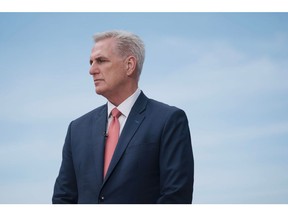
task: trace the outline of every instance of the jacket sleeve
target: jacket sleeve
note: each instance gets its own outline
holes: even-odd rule
[[[188,122],[186,115],[182,110],[177,109],[176,111],[174,110],[169,116],[164,126],[163,132],[161,136],[161,142],[159,164],[160,162],[160,196],[156,203],[167,203],[192,204],[192,198],[194,178],[194,162],[192,150],[192,146],[190,133],[189,129]]]
[[[77,185],[73,162],[71,147],[71,128],[72,122],[69,126],[63,148],[62,155],[62,161],[58,177],[57,178],[55,183],[53,196],[52,199],[52,203],[55,204],[72,204],[77,203],[78,198]]]

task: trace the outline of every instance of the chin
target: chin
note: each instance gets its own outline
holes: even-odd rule
[[[96,94],[101,95],[102,95],[101,91],[96,89],[95,90]]]
[[[95,90],[96,94],[101,95],[103,96],[105,93],[105,91],[103,89],[99,88],[96,87]]]

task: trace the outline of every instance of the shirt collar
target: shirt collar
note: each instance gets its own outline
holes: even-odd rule
[[[118,106],[117,108],[122,114],[123,115],[127,118],[134,104],[139,96],[141,92],[141,91],[138,87],[137,90],[130,96]],[[108,119],[110,116],[110,114],[113,108],[117,107],[115,105],[113,105],[109,100],[107,104],[108,106]]]

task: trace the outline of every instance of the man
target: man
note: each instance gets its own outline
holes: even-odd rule
[[[62,162],[59,174],[56,180],[52,202],[57,203],[112,203],[116,204],[125,203],[191,203],[192,199],[194,175],[194,166],[190,134],[186,114],[181,110],[147,98],[138,87],[138,83],[144,61],[145,53],[144,44],[139,37],[131,33],[123,31],[112,31],[98,34],[94,36],[95,42],[90,58],[90,73],[93,78],[97,94],[104,96],[108,100],[107,104],[103,105],[75,120],[70,123],[63,148]]]

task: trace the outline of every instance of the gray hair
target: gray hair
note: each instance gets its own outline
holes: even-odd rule
[[[140,75],[142,70],[145,57],[145,46],[143,42],[140,38],[140,37],[130,32],[125,31],[121,30],[113,30],[115,31],[111,31],[96,33],[93,38],[95,42],[110,38],[114,38],[116,39],[117,47],[119,54],[124,57],[128,57],[130,55],[134,56],[136,59],[137,63],[136,68],[138,72],[139,77]]]

